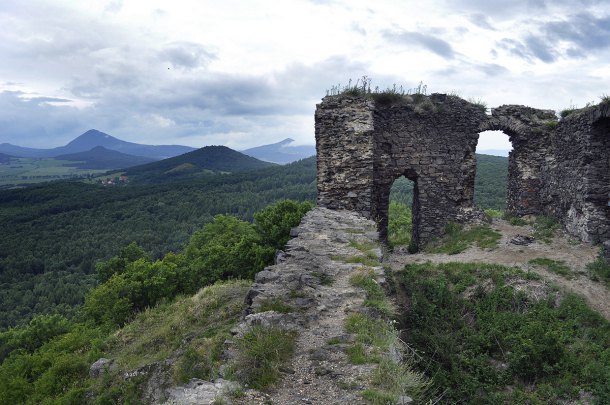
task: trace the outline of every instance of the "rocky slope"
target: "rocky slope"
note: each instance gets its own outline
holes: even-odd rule
[[[257,274],[256,279],[246,298],[248,306],[244,319],[234,330],[236,340],[255,325],[285,329],[297,332],[295,354],[291,364],[284,369],[281,381],[266,393],[248,390],[239,398],[232,398],[227,394],[223,400],[233,403],[243,403],[306,404],[368,403],[362,398],[362,391],[368,388],[370,374],[375,364],[351,364],[345,349],[355,337],[345,330],[346,316],[355,313],[371,314],[371,308],[365,306],[366,293],[349,279],[363,270],[363,261],[374,273],[379,283],[384,282],[379,261],[382,253],[377,244],[377,234],[374,223],[352,212],[316,208],[308,213],[299,227],[292,231],[294,238],[289,242],[284,252],[278,256],[276,264]],[[234,389],[229,382],[220,379],[213,382],[191,380],[187,385],[170,389],[168,403],[175,404],[207,403]],[[268,303],[278,301],[295,310],[285,313],[260,310]],[[227,342],[228,363],[235,357],[235,349],[231,342]],[[408,402],[406,395],[402,400]]]

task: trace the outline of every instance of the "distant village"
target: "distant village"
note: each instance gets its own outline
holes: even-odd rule
[[[105,186],[109,186],[125,184],[129,182],[128,176],[123,174],[122,175],[113,177],[109,177],[101,179],[98,180],[98,183],[103,185]]]

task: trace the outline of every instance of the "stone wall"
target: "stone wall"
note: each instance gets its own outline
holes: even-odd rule
[[[544,174],[545,179],[541,197],[545,203],[543,212],[560,220],[568,232],[584,241],[591,242],[602,242],[610,239],[610,209],[608,205],[610,201],[610,101],[575,113],[560,121],[551,139],[551,154]]]
[[[435,94],[428,96],[417,94],[403,97],[357,96],[342,95],[325,97],[316,109],[316,138],[318,158],[318,204],[323,207],[354,210],[376,221],[382,240],[387,237],[389,194],[393,182],[402,175],[414,181],[413,212],[413,241],[420,246],[441,235],[449,222],[464,223],[480,217],[480,212],[473,206],[474,184],[476,169],[475,151],[479,133],[486,130],[501,130],[509,136],[513,149],[509,156],[509,174],[507,192],[507,210],[516,216],[546,214],[560,219],[568,231],[585,241],[600,242],[610,238],[610,216],[608,207],[610,187],[610,133],[609,102],[585,109],[559,121],[553,111],[515,105],[505,105],[494,109],[489,117],[481,107],[454,96]]]

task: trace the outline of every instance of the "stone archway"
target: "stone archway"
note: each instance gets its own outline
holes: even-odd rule
[[[515,105],[505,105],[492,110],[492,116],[480,126],[481,131],[492,130],[500,130],[508,136],[513,148],[509,155],[509,165],[507,187],[506,208],[509,213],[517,216],[542,214],[544,202],[541,197],[543,171],[551,148],[551,137],[553,126],[548,123],[557,121],[554,111],[537,109]]]

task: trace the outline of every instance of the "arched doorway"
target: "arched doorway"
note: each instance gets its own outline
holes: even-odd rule
[[[409,179],[404,176],[400,176],[392,185],[390,193],[390,199],[388,213],[388,224],[387,241],[388,245],[391,249],[402,248],[406,248],[410,251],[415,250],[413,240],[413,207],[415,182]]]
[[[479,139],[476,150],[476,169],[474,193],[474,201],[476,206],[484,210],[489,209],[500,211],[506,211],[508,168],[508,158],[509,154],[512,150],[512,145],[507,134],[502,131],[495,130],[493,131],[484,131],[479,134]]]

